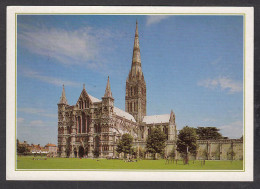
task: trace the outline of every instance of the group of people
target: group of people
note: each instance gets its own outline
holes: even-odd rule
[[[31,160],[47,160],[47,158],[34,158]]]
[[[165,160],[166,160],[165,164],[174,163],[174,160],[177,165],[178,159],[175,159],[171,157],[167,156],[165,156]]]
[[[106,157],[107,160],[114,159],[119,159],[119,157],[113,157],[115,156],[111,157]]]
[[[137,162],[137,159],[134,159],[131,158],[124,160],[124,162]]]

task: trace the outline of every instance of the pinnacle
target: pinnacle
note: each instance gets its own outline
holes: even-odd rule
[[[173,110],[171,110],[170,119],[169,121],[172,122],[173,121],[174,123],[175,116],[175,112],[174,114]]]
[[[112,94],[109,80],[109,75],[108,77],[107,84],[105,92],[104,97],[112,97]]]
[[[63,83],[62,95],[61,95],[59,104],[68,104],[65,93],[65,88]]]

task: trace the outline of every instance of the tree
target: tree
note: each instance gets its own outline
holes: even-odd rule
[[[153,157],[154,160],[156,156],[156,152],[157,153],[163,154],[162,153],[166,145],[165,143],[166,141],[166,135],[162,132],[160,128],[152,128],[151,130],[151,134],[149,135],[148,136],[146,143],[146,148],[148,153],[152,153]]]
[[[132,157],[136,158],[137,156],[137,148],[131,148],[130,153],[132,156]]]
[[[20,143],[18,138],[17,140],[17,146],[16,144],[17,151],[18,153],[18,147]]]
[[[132,151],[132,144],[133,138],[130,134],[126,133],[127,134],[123,134],[121,139],[119,140],[116,151],[120,154],[121,153],[123,152],[124,154],[124,158],[126,158],[126,155],[131,153]]]
[[[221,133],[219,133],[219,129],[215,127],[198,127],[196,130],[196,132],[198,136],[198,140],[205,140],[214,139],[212,140],[222,139],[223,137]]]
[[[20,154],[25,154],[29,152],[29,150],[26,145],[24,145],[20,144],[19,140],[17,138],[17,153]]]
[[[197,150],[197,138],[196,129],[188,126],[186,126],[181,130],[180,131],[178,136],[177,145],[177,151],[180,152],[183,157],[184,157],[186,165],[188,162],[188,154],[190,153],[195,155]]]

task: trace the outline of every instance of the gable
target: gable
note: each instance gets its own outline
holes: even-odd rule
[[[89,107],[89,105],[93,103],[86,91],[87,90],[83,89],[77,101],[76,106],[78,106],[80,108],[85,107]]]

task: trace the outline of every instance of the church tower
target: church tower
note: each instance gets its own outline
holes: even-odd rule
[[[138,28],[138,24],[136,21],[136,28],[135,35],[133,52],[131,69],[127,78],[126,82],[126,86],[125,107],[125,111],[133,115],[136,121],[140,123],[145,115],[146,115],[146,85],[143,74],[141,64],[140,48],[139,43]]]

